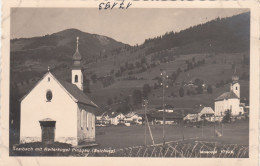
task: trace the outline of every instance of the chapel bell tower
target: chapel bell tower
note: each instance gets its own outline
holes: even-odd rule
[[[239,77],[236,73],[236,67],[234,73],[232,77],[232,82],[230,87],[230,91],[232,91],[236,94],[239,99],[240,97],[240,85],[238,81],[239,81]]]
[[[81,62],[82,58],[80,52],[79,54],[78,43],[79,37],[77,37],[77,44],[76,51],[73,56],[72,74],[72,84],[75,84],[79,89],[83,91],[83,75],[81,69]]]

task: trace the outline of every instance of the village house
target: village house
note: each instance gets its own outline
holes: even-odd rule
[[[75,54],[73,56],[73,62],[71,79],[71,83],[59,79],[53,75],[48,68],[48,71],[36,84],[21,100],[20,142],[21,143],[37,141],[41,141],[47,143],[60,142],[72,144],[74,146],[81,144],[87,144],[95,141],[95,115],[99,108],[87,95],[83,93],[83,75],[81,69],[81,60],[82,58],[79,52],[78,45],[78,36],[77,39],[77,45]]]
[[[244,113],[244,107],[242,106],[240,106],[240,89],[239,78],[236,74],[236,72],[234,72],[234,74],[232,77],[232,82],[230,85],[230,91],[222,94],[218,97],[215,100],[215,115],[217,116],[221,116],[223,117],[225,115],[226,111],[230,110],[232,116],[236,116],[243,115]]]
[[[124,123],[124,119],[125,117],[122,113],[118,113],[112,112],[112,113],[110,117],[110,124],[115,125],[117,125],[121,123]]]
[[[162,106],[157,108],[156,107],[157,112],[163,112],[165,109],[165,112],[170,113],[171,113],[175,110],[173,110],[173,106],[169,105],[165,105],[164,110]]]
[[[138,115],[138,114],[134,112],[129,112],[131,113],[126,114],[124,119],[125,123],[129,123],[132,124],[130,123],[137,124],[142,124],[142,117]]]
[[[96,124],[100,126],[105,126],[110,124],[110,120],[109,116],[107,112],[103,112],[105,113],[100,114],[102,115],[96,116]]]
[[[183,117],[182,113],[179,111],[175,111],[173,110],[173,106],[169,105],[165,105],[165,124],[169,124],[180,123],[182,121]],[[164,115],[163,107],[159,107],[155,109],[157,110],[151,111],[147,114],[148,120],[152,122],[152,124],[163,124],[163,113]]]

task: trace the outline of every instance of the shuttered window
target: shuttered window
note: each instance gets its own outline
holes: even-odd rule
[[[81,129],[83,129],[84,121],[83,123],[84,119],[84,110],[81,110],[80,115],[80,123]]]
[[[95,117],[92,113],[92,128],[94,128],[95,124]]]
[[[86,128],[88,128],[88,124],[89,120],[88,122],[89,115],[87,111],[86,113]]]

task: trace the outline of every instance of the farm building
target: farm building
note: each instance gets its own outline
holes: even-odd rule
[[[229,92],[225,92],[215,99],[215,115],[218,116],[224,116],[226,111],[229,110],[231,111],[231,115],[234,116],[236,116],[244,114],[244,110],[242,109],[245,107],[240,106],[240,89],[239,78],[236,74],[236,72],[234,72],[234,74],[232,77],[232,82],[230,85],[230,90]]]
[[[187,112],[185,112],[185,117],[182,119],[184,120],[192,122],[195,122],[200,121],[204,119],[208,121],[214,121],[214,112],[212,108],[210,107],[199,107],[199,108],[191,110],[190,110]]]
[[[177,112],[165,112],[165,124],[169,124],[180,123],[183,119],[183,117],[181,113]],[[148,121],[152,121],[152,123],[157,124],[163,124],[163,112],[153,112],[155,113],[150,113],[148,117],[148,118],[152,118]]]
[[[95,115],[99,108],[83,91],[83,75],[81,69],[81,56],[78,49],[78,37],[77,40],[77,48],[75,54],[73,55],[72,78],[72,82],[70,83],[57,79],[49,70],[25,96],[21,100],[21,111],[20,134],[20,143],[39,141],[50,143],[58,141],[59,142],[69,143],[75,146],[82,144],[87,144],[95,141]]]

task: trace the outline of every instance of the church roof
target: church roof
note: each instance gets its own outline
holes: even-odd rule
[[[235,98],[240,98],[232,91],[228,92],[226,92],[221,95],[214,100],[221,100]]]

